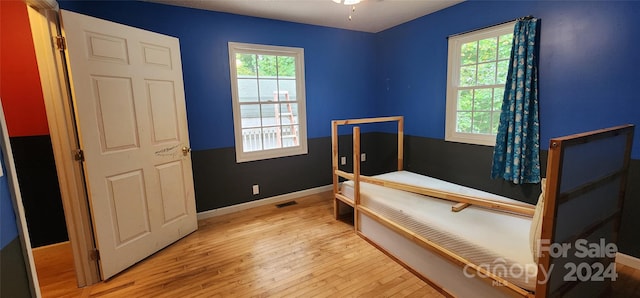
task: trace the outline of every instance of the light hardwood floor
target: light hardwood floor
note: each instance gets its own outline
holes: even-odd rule
[[[35,250],[34,254],[43,297],[156,297],[322,297],[353,296],[442,297],[438,292],[355,234],[350,224],[332,219],[331,192],[296,199],[298,204],[278,209],[274,206],[266,206],[200,221],[197,231],[105,282],[80,289],[76,288],[69,245],[65,244]]]
[[[43,297],[330,297],[442,297],[441,294],[355,234],[351,225],[333,219],[331,196],[329,192],[297,199],[298,204],[279,209],[274,206],[266,206],[200,221],[199,230],[105,282],[80,289],[76,287],[69,243],[33,250]],[[640,297],[640,271],[624,266],[619,266],[620,279],[614,284],[612,297]]]

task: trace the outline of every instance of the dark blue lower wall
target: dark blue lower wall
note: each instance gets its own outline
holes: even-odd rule
[[[291,157],[241,163],[235,163],[235,148],[227,148],[197,151],[192,152],[192,159],[197,212],[200,212],[247,202],[331,184],[331,138],[308,139],[308,154]],[[255,183],[260,186],[260,195],[252,195],[252,187]]]
[[[49,135],[36,136],[16,137],[10,138],[16,170],[17,177],[21,190],[21,194],[32,247],[38,247],[63,242],[68,240],[64,214],[51,141]]]
[[[32,297],[30,288],[28,275],[26,269],[22,246],[18,237],[16,237],[0,250],[0,297],[8,297],[23,298]]]

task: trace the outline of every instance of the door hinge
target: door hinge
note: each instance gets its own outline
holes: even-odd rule
[[[82,149],[76,149],[75,153],[74,154],[74,158],[76,161],[85,162],[84,153]]]
[[[56,49],[62,51],[64,51],[66,48],[66,41],[64,37],[62,36],[56,36],[55,39]]]
[[[89,256],[90,260],[95,261],[101,260],[100,259],[100,257],[99,250],[98,250],[94,248],[89,252]]]

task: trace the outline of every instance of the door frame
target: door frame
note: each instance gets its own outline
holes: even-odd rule
[[[75,160],[75,153],[79,148],[77,132],[73,110],[73,103],[71,99],[70,84],[64,53],[56,48],[55,37],[61,35],[58,3],[54,0],[26,0],[40,78],[52,146],[70,244],[72,251],[78,287],[82,287],[94,284],[101,281],[98,268],[98,260],[92,260],[92,255],[95,249],[95,243],[84,174],[81,163]],[[38,276],[32,276],[36,281]]]

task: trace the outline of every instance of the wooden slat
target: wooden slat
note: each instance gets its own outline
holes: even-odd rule
[[[396,182],[388,181],[376,178],[365,176],[361,176],[360,181],[387,187],[411,192],[443,199],[451,201],[476,205],[492,209],[517,213],[529,216],[533,216],[535,208],[530,206],[513,204],[474,197],[438,190],[427,188],[419,187],[412,185]]]
[[[451,211],[454,212],[458,212],[470,206],[472,204],[466,203],[459,203],[451,207]]]
[[[623,125],[607,128],[601,129],[580,133],[569,135],[561,137],[557,137],[551,140],[551,144],[556,143],[564,143],[565,146],[578,143],[584,143],[600,139],[618,135],[623,134],[629,134],[633,135],[634,125],[630,124],[625,124],[627,125]]]
[[[445,191],[428,188],[419,187],[412,185],[402,183],[394,182],[368,176],[360,175],[360,181],[363,182],[420,194],[456,202],[460,203],[464,203],[481,206],[492,209],[517,213],[532,217],[535,210],[534,207],[526,205],[519,205],[485,199],[453,193]],[[337,170],[336,175],[353,181],[354,175],[343,171]]]
[[[352,173],[348,173],[341,170],[335,170],[334,173],[338,176],[349,180],[353,180],[353,176],[354,177]]]
[[[352,200],[349,198],[343,195],[344,194],[336,193],[338,194],[334,194],[335,198],[353,207],[354,204]]]
[[[387,122],[398,121],[404,117],[401,116],[393,116],[389,117],[382,117],[370,118],[350,119],[338,120],[334,120],[332,121],[338,125],[349,125],[364,124],[368,123]]]

